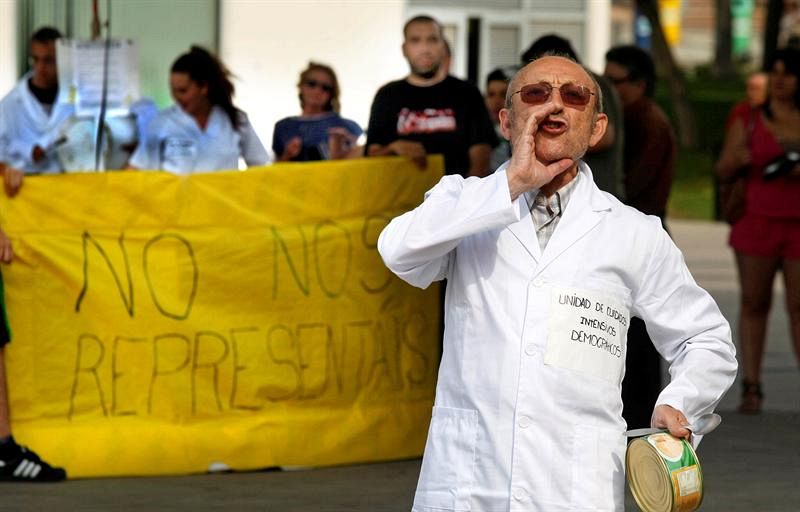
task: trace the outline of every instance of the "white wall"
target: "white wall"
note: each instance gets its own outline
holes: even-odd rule
[[[442,22],[450,38],[455,34],[455,40],[450,41],[453,47],[453,62],[451,70],[453,74],[463,78],[467,71],[467,48],[469,18],[481,18],[481,25],[478,87],[483,91],[485,76],[498,65],[517,64],[520,56],[533,41],[546,34],[555,33],[569,39],[582,62],[596,72],[602,72],[605,64],[604,56],[611,44],[611,34],[610,29],[612,0],[519,0],[515,2],[498,2],[490,0],[470,2],[468,8],[456,0],[410,0],[409,15],[429,14]],[[518,40],[515,48],[508,48],[509,53],[500,62],[492,61],[490,49],[492,43],[489,39],[493,28],[517,28]]]
[[[220,56],[237,78],[236,105],[247,112],[265,147],[271,148],[274,123],[285,116],[300,114],[296,83],[300,73],[310,60],[326,63],[336,70],[341,89],[342,115],[354,120],[366,128],[373,97],[379,87],[388,81],[404,77],[409,71],[401,52],[402,28],[405,21],[404,0],[272,0],[268,1],[222,0],[220,18]]]
[[[611,45],[611,0],[586,0],[586,24],[585,24],[586,36],[585,52],[582,58],[582,62],[589,68],[597,73],[602,73],[605,67],[605,54]]]
[[[0,0],[0,98],[2,98],[14,85],[18,79],[17,74],[17,45],[16,41],[17,35],[17,23],[16,0]]]

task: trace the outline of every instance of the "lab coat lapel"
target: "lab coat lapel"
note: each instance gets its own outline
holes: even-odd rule
[[[61,135],[60,129],[62,125],[74,112],[74,105],[60,101],[60,95],[56,100],[49,115],[29,89],[28,82],[33,73],[28,72],[17,85],[19,89],[18,93],[26,118],[21,122],[28,127],[31,133],[38,134],[38,138],[31,142],[47,148]]]
[[[53,105],[53,109],[48,121],[47,131],[55,133],[59,129],[66,119],[72,115],[74,110],[74,105],[58,102]]]
[[[27,73],[17,84],[19,96],[23,105],[25,114],[27,118],[23,122],[27,125],[34,126],[39,130],[43,130],[47,125],[48,121],[48,117],[41,105],[36,99],[30,91],[28,87],[28,83],[31,73]]]
[[[179,105],[175,104],[172,108],[174,108],[174,121],[183,131],[185,136],[189,138],[199,139],[203,136],[203,132],[197,123],[197,121],[190,115],[183,111]],[[213,106],[212,108],[212,114],[213,112]]]
[[[534,260],[538,264],[542,256],[541,251],[529,208],[523,194],[516,199],[515,206],[519,209],[519,213],[520,220],[517,222],[508,226],[508,228],[522,245]]]
[[[611,209],[611,204],[595,185],[591,173],[586,165],[581,163],[581,176],[560,220],[542,255],[540,269],[544,269],[560,255],[595,227],[601,221],[603,214]]]

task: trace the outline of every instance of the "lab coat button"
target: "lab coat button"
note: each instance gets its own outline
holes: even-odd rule
[[[512,490],[512,496],[515,500],[520,501],[524,500],[526,496],[526,494],[525,490],[518,487],[514,487]]]
[[[536,287],[540,287],[544,285],[546,281],[545,280],[544,278],[538,277],[534,279],[533,284]]]
[[[525,346],[525,354],[532,356],[536,353],[535,345],[532,343],[530,343]]]
[[[519,427],[524,429],[530,426],[532,421],[530,417],[524,415],[519,418],[518,423]]]

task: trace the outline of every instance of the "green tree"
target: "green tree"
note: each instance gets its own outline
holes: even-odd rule
[[[735,75],[736,71],[733,64],[732,53],[732,31],[731,0],[716,0],[715,49],[715,58],[711,69],[716,77],[731,77]]]
[[[780,22],[783,15],[784,0],[769,0],[767,6],[767,13],[766,24],[764,32],[763,57],[764,66],[771,58],[777,47],[778,38],[780,30]]]
[[[652,28],[652,50],[654,59],[660,75],[667,82],[670,99],[673,106],[677,129],[679,142],[682,147],[693,149],[697,146],[697,133],[694,113],[688,98],[688,91],[684,74],[673,57],[671,49],[666,39],[660,20],[657,0],[636,0],[637,7],[642,14],[646,16]]]

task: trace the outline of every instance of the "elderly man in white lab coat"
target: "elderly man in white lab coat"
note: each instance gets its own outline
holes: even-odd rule
[[[37,174],[56,173],[62,170],[55,153],[55,149],[61,126],[73,114],[73,106],[57,102],[58,78],[56,60],[56,40],[62,36],[55,28],[45,27],[36,31],[32,37],[30,47],[32,68],[0,102],[0,171],[3,175],[6,193],[11,196],[15,195],[21,185],[24,174]]]
[[[587,148],[602,138],[607,122],[597,84],[584,68],[567,58],[546,55],[523,68],[512,80],[501,119],[502,134],[512,142],[513,157],[493,174],[483,179],[446,176],[427,195],[421,206],[393,220],[379,237],[379,250],[388,267],[405,281],[423,288],[435,280],[448,279],[445,309],[445,339],[434,408],[413,510],[532,511],[616,511],[624,508],[624,454],[626,446],[620,389],[623,376],[627,325],[633,314],[645,320],[657,350],[670,363],[671,381],[660,395],[651,425],[666,428],[677,437],[691,435],[683,426],[713,409],[734,379],[737,366],[729,326],[711,297],[694,282],[680,254],[657,219],[643,215],[595,187],[589,167],[580,160]]]

